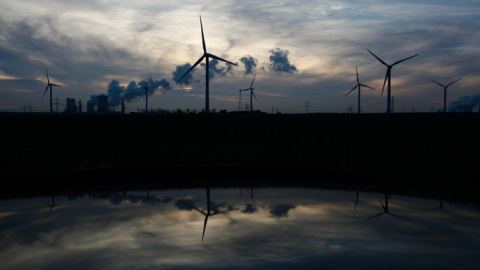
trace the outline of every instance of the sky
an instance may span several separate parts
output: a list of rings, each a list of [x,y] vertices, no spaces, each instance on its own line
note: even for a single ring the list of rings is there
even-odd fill
[[[177,79],[203,55],[200,17],[202,18],[207,52],[239,65],[235,66],[210,59],[210,110],[242,111],[250,105],[250,93],[238,90],[249,88],[255,75],[253,109],[270,113],[357,112],[358,94],[356,90],[345,96],[357,83],[355,70],[357,66],[361,83],[376,89],[361,88],[361,111],[365,113],[384,113],[387,108],[387,89],[382,93],[386,69],[367,49],[389,64],[414,55],[419,55],[395,66],[392,70],[393,112],[430,112],[443,110],[443,88],[430,80],[434,80],[445,85],[458,79],[463,78],[449,87],[447,93],[449,106],[460,103],[476,104],[480,91],[480,31],[480,1],[407,0],[397,1],[222,1],[113,1],[109,0],[57,1],[5,0],[0,3],[0,111],[24,111],[47,112],[49,108],[49,92],[44,96],[47,84],[46,67],[51,82],[61,86],[53,88],[54,110],[63,111],[68,97],[82,103],[85,112],[87,102],[94,102],[97,95],[108,95],[110,104],[115,110],[120,111],[120,101],[123,96],[127,113],[145,110],[145,82],[149,77],[148,109],[201,111],[205,105],[205,64],[199,65],[178,84]]]

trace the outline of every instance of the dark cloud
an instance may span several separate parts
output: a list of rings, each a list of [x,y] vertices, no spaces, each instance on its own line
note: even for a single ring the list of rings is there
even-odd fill
[[[448,109],[449,112],[472,112],[475,106],[479,105],[480,103],[480,95],[476,95],[472,96],[464,96],[455,101],[453,101],[449,104]]]
[[[178,81],[191,67],[190,63],[185,63],[187,64],[176,66],[176,70],[173,73],[173,79],[177,84],[184,85],[189,85],[193,82],[194,82],[193,74],[195,71],[195,69],[193,69],[187,74],[183,77],[181,81]]]
[[[228,64],[226,66],[222,67],[220,67],[218,66],[220,62],[216,59],[210,59],[209,62],[209,70],[210,68],[209,77],[211,79],[213,79],[217,73],[220,77],[226,76],[228,73],[232,73],[232,65]],[[207,65],[201,62],[201,66],[204,67]]]
[[[251,204],[246,204],[245,207],[246,208],[241,211],[241,212],[247,214],[251,214],[257,211],[257,207],[255,205]]]
[[[144,89],[140,88],[139,87],[135,81],[131,81],[127,86],[125,90],[124,96],[123,96],[126,102],[130,102],[134,100],[138,97],[143,96],[145,93]]]
[[[222,211],[229,211],[233,210],[233,206],[230,205],[226,203],[221,203],[217,204],[216,202],[212,201],[211,202],[210,209],[212,214],[218,213]]]
[[[113,80],[107,85],[108,106],[117,106],[121,104],[123,98],[125,102],[130,102],[134,100],[139,97],[145,96],[145,88],[144,88],[146,81],[144,80],[137,84],[134,80],[130,82],[127,87],[121,86],[118,80]],[[163,93],[165,93],[172,88],[169,82],[164,79],[159,80],[153,80],[153,78],[149,78],[147,88],[148,86],[147,92],[148,96],[154,95],[155,91],[159,89]],[[98,95],[91,95],[89,102],[94,104],[98,104]]]
[[[194,206],[195,202],[193,199],[189,198],[183,198],[175,201],[175,206],[180,210],[186,210],[190,211],[194,209]]]
[[[245,71],[244,76],[249,74],[253,74],[255,72],[257,64],[257,59],[249,55],[246,55],[239,59],[244,65],[245,67]]]
[[[107,88],[108,88],[107,93],[109,106],[116,106],[120,104],[121,104],[122,95],[125,90],[125,87],[121,86],[117,80],[112,80],[109,84]]]
[[[289,62],[288,57],[289,51],[287,50],[283,50],[279,48],[274,49],[276,50],[270,50],[271,54],[269,58],[270,62],[269,67],[269,69],[274,71],[277,72],[282,72],[291,73],[298,72],[297,68]]]
[[[149,78],[148,81],[147,88],[148,86],[147,94],[150,96],[154,94],[156,90],[160,90],[163,93],[165,93],[172,88],[171,84],[165,79],[161,79],[160,81],[156,80],[153,80],[153,78]],[[138,83],[138,84],[140,88],[144,89],[146,81],[145,80]]]
[[[274,205],[272,209],[270,211],[270,216],[273,217],[277,218],[284,217],[288,217],[288,214],[289,210],[296,208],[296,206],[292,204],[287,204],[283,205]]]

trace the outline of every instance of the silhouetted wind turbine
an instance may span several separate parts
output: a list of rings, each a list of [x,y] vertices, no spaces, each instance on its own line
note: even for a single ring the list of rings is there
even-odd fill
[[[393,216],[399,218],[408,220],[407,219],[407,218],[402,217],[392,213],[389,211],[388,198],[388,193],[385,193],[385,204],[379,199],[380,202],[382,206],[383,210],[384,211],[377,214],[366,219],[365,221],[367,221],[382,215],[385,214],[389,214]]]
[[[251,84],[250,88],[244,89],[241,91],[250,91],[250,113],[254,112],[253,111],[253,103],[252,96],[257,100],[255,95],[253,91],[254,90],[253,85],[256,75],[255,73],[255,75],[251,83]]]
[[[207,212],[206,212],[195,207],[192,208],[201,213],[205,216],[204,224],[202,236],[202,241],[203,241],[207,224],[208,218],[210,216],[211,216],[227,212],[232,210],[234,209],[229,209],[224,211],[214,212],[216,213],[211,213],[210,206],[210,189],[209,186],[206,190],[207,202]]]
[[[50,114],[53,114],[53,110],[52,95],[52,86],[56,86],[60,87],[60,85],[55,85],[57,84],[50,83],[48,74],[48,70],[46,66],[47,85],[47,86],[45,90],[44,95],[42,97],[42,101],[44,97],[49,88],[50,88]]]
[[[414,57],[418,56],[419,54],[414,55],[410,57],[400,60],[390,65],[389,65],[386,63],[381,59],[374,54],[369,50],[367,48],[367,51],[371,53],[377,60],[387,67],[387,70],[385,78],[384,83],[381,94],[383,95],[384,87],[385,89],[385,84],[387,81],[388,78],[388,83],[387,102],[387,113],[390,113],[391,93],[391,70],[393,67],[394,66],[398,64]]]
[[[203,48],[204,53],[197,61],[181,78],[177,80],[177,82],[181,81],[183,78],[205,58],[206,62],[206,82],[205,103],[205,112],[209,114],[209,58],[213,58],[233,65],[238,66],[238,65],[239,64],[230,62],[212,54],[208,53],[207,53],[205,41],[204,37],[202,21],[200,16],[201,31]]]
[[[149,89],[148,85],[148,81],[150,77],[151,74],[149,74],[149,75],[143,88],[144,88],[146,97],[146,108],[145,112],[148,113],[148,89]]]
[[[446,112],[446,105],[447,101],[446,103],[447,97],[446,99],[447,93],[447,88],[454,83],[460,80],[461,78],[458,79],[446,85],[443,85],[437,82],[432,79],[431,81],[432,81],[440,86],[444,88],[444,110],[442,111]]]
[[[345,96],[346,96],[357,88],[358,88],[358,113],[360,114],[361,109],[360,108],[360,102],[361,90],[361,86],[362,86],[375,90],[375,89],[366,85],[360,83],[358,74],[358,70],[356,66],[357,83],[357,85],[348,92]]]

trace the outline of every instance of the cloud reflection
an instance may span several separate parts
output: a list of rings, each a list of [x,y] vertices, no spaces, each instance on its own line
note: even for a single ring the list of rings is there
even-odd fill
[[[401,216],[408,216],[411,220],[398,219],[389,215],[383,215],[367,222],[363,221],[383,209],[378,199],[384,199],[384,194],[362,193],[363,205],[354,209],[351,197],[356,195],[352,192],[296,189],[260,189],[253,204],[250,198],[240,197],[235,189],[211,189],[211,211],[232,210],[208,220],[208,235],[202,243],[200,238],[204,224],[204,216],[195,211],[190,211],[195,207],[206,208],[205,190],[174,190],[141,192],[101,194],[75,197],[56,196],[56,203],[61,206],[50,216],[45,214],[46,205],[52,198],[46,197],[23,200],[0,200],[0,222],[3,246],[0,250],[0,258],[5,269],[90,269],[94,268],[115,269],[138,269],[221,268],[225,269],[250,268],[256,269],[281,267],[287,269],[330,267],[332,269],[358,268],[381,269],[386,265],[394,269],[414,269],[441,268],[446,265],[461,269],[474,269],[480,261],[476,255],[480,250],[480,212],[478,208],[443,201],[443,208],[439,208],[439,201],[406,197],[395,195],[389,196],[389,210]]]

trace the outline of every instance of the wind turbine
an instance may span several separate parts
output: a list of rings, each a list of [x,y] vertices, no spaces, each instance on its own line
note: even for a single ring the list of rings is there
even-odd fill
[[[255,75],[251,83],[251,84],[250,88],[244,89],[240,91],[250,91],[250,113],[253,113],[253,104],[252,95],[257,101],[257,99],[253,91],[254,90],[253,85],[256,75],[255,73]]]
[[[233,65],[238,66],[238,65],[239,64],[230,62],[212,54],[208,53],[207,53],[205,41],[204,37],[202,21],[200,16],[201,31],[203,48],[204,53],[197,61],[181,78],[177,80],[177,84],[180,81],[194,68],[205,58],[206,62],[206,77],[205,108],[205,112],[209,114],[209,58],[211,58],[219,60]]]
[[[53,110],[52,95],[52,86],[56,86],[60,87],[60,85],[55,85],[57,84],[50,83],[49,79],[47,65],[46,67],[47,85],[46,89],[45,90],[44,95],[42,97],[42,101],[45,95],[49,88],[50,90],[50,114],[53,114]]]
[[[232,210],[234,209],[229,209],[224,211],[214,212],[216,213],[211,213],[210,205],[210,190],[209,186],[206,190],[207,202],[207,212],[206,212],[195,207],[192,208],[199,212],[205,216],[204,224],[202,236],[202,243],[204,238],[204,237],[208,219],[209,216],[211,216],[227,212]]]
[[[148,89],[149,89],[148,85],[148,81],[150,77],[151,74],[148,75],[150,76],[148,76],[145,84],[143,88],[144,88],[146,97],[146,108],[145,112],[148,113]]]
[[[348,92],[345,96],[346,96],[356,89],[357,87],[358,89],[358,114],[360,114],[360,104],[361,86],[362,86],[375,90],[377,89],[375,89],[366,85],[360,83],[358,73],[358,69],[356,66],[357,83],[357,85]]]
[[[389,65],[370,51],[371,50],[366,50],[371,53],[377,60],[387,67],[387,70],[381,95],[383,95],[383,92],[388,78],[388,83],[387,102],[387,113],[390,113],[391,93],[391,71],[393,67],[394,66],[398,64],[414,57],[418,56],[419,54],[414,55],[404,59],[398,61],[393,63],[394,64]]]
[[[389,197],[388,193],[385,193],[385,204],[379,199],[380,202],[382,206],[383,210],[384,211],[377,214],[366,219],[365,221],[367,221],[382,215],[384,214],[388,214],[398,218],[405,219],[407,220],[407,218],[402,217],[390,212],[389,209],[388,201]]]
[[[431,81],[432,81],[440,86],[444,88],[444,110],[442,111],[446,112],[446,103],[447,97],[446,99],[447,93],[447,88],[454,83],[460,80],[461,78],[458,79],[446,85],[443,85],[437,82],[432,79]]]

